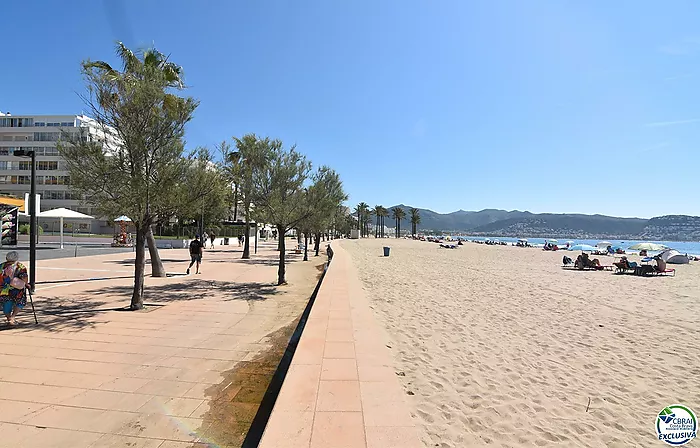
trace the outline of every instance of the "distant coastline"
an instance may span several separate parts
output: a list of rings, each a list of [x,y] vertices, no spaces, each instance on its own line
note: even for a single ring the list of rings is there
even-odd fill
[[[601,239],[656,241],[700,242],[700,216],[674,215],[661,216],[648,219],[636,218],[623,218],[600,215],[566,214],[535,214],[528,212],[487,209],[479,211],[459,211],[447,214],[440,214],[427,209],[419,209],[421,221],[418,227],[421,232],[436,234],[444,233],[483,236],[498,236],[534,238]],[[402,221],[401,229],[411,228],[407,222]],[[409,210],[408,205],[397,206]]]

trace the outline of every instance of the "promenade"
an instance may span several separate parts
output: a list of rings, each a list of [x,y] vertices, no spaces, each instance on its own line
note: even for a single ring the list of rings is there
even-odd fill
[[[128,307],[133,276],[133,252],[38,261],[35,303],[40,325],[34,325],[29,303],[18,319],[20,326],[0,328],[0,434],[1,446],[41,448],[96,447],[167,448],[240,446],[293,329],[316,285],[323,256],[302,263],[299,256],[290,255],[287,286],[275,287],[277,253],[272,244],[262,244],[253,260],[240,260],[240,247],[225,246],[205,251],[201,275],[146,278],[146,310],[135,312],[123,311]],[[166,271],[183,274],[190,260],[186,250],[162,250]]]
[[[386,331],[378,325],[350,257],[342,246],[343,242],[337,240],[332,243],[334,255],[318,293],[260,444],[260,448],[417,448],[421,445],[405,400],[406,394],[397,379],[401,372],[395,368]]]

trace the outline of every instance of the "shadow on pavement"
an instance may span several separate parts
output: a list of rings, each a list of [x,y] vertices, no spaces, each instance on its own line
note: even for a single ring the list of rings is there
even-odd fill
[[[109,320],[103,314],[111,312],[129,311],[129,302],[133,288],[130,284],[123,286],[112,286],[86,291],[72,296],[44,296],[34,302],[39,324],[34,324],[30,302],[17,317],[19,325],[13,327],[0,324],[0,331],[12,330],[25,331],[40,329],[51,332],[76,331],[94,327]],[[216,295],[218,300],[230,301],[234,300],[263,301],[279,293],[277,287],[272,284],[248,282],[242,283],[211,281],[195,281],[191,281],[145,287],[144,293],[145,309],[137,312],[150,312],[169,303],[209,299]]]
[[[213,294],[222,294],[225,301],[237,300],[256,301],[262,301],[278,293],[277,287],[272,284],[248,282],[244,283],[213,281],[206,280],[194,281],[189,280],[184,282],[172,283],[160,285],[149,285],[144,290],[144,300],[155,304],[182,301],[200,300],[211,298]],[[95,297],[105,296],[112,297],[128,297],[132,291],[132,285],[110,286],[86,292]]]
[[[27,331],[37,329],[42,329],[50,332],[71,331],[79,331],[86,328],[92,328],[101,321],[95,319],[100,313],[117,310],[118,308],[110,307],[111,303],[95,300],[89,297],[74,296],[69,298],[57,297],[47,297],[35,303],[38,325],[34,325],[31,306],[29,302],[18,316],[19,325],[15,327],[5,326],[0,327],[2,331],[8,330]]]

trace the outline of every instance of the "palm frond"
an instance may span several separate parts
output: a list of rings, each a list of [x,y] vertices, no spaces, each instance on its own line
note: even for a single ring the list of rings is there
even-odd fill
[[[135,53],[123,44],[123,42],[117,42],[116,48],[116,52],[122,61],[124,68],[125,72],[131,72],[135,71],[140,64],[139,60]]]

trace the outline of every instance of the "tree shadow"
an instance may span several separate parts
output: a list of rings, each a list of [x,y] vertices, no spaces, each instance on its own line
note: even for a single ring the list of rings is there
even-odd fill
[[[17,317],[18,326],[0,326],[0,331],[15,330],[20,332],[41,329],[51,332],[72,331],[78,331],[88,328],[94,328],[97,324],[107,322],[96,318],[98,315],[107,311],[114,311],[119,308],[110,307],[113,303],[95,300],[91,297],[76,296],[64,297],[58,296],[56,297],[46,297],[34,303],[36,310],[38,324],[35,324],[31,303],[28,303]]]
[[[126,259],[124,260],[117,260],[107,261],[107,263],[111,263],[115,264],[133,266],[135,263],[135,259]],[[187,263],[191,261],[190,259],[166,259],[162,258],[161,261],[164,263]],[[150,258],[147,258],[145,262],[146,266],[151,264]]]
[[[221,300],[228,301],[236,300],[255,301],[263,301],[280,292],[273,283],[265,283],[247,282],[243,283],[202,280],[196,281],[188,280],[188,281],[157,285],[150,285],[144,288],[144,301],[155,304],[160,304],[184,301],[191,301],[202,300],[211,298],[218,293],[222,295]],[[134,286],[128,285],[121,286],[117,285],[88,291],[87,293],[96,297],[104,296],[113,297],[128,297],[132,292]]]
[[[86,291],[78,295],[42,297],[34,302],[38,321],[38,326],[34,322],[31,304],[27,304],[17,317],[18,326],[0,325],[0,331],[13,330],[19,332],[41,329],[49,332],[78,331],[109,322],[107,314],[113,312],[130,311],[128,303],[134,287],[126,284],[125,286],[112,286]],[[168,284],[147,286],[144,291],[145,309],[136,312],[152,312],[169,303],[210,299],[229,301],[239,300],[249,302],[264,301],[280,293],[275,284],[250,282],[240,283],[203,280],[197,281],[190,281]]]

